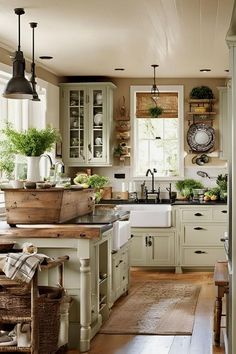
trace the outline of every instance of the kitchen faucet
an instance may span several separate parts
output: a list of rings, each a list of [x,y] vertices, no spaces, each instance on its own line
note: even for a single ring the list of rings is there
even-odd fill
[[[152,177],[152,188],[151,193],[154,193],[155,192],[154,185],[154,173],[155,173],[158,171],[154,168],[152,173],[151,169],[149,169],[146,171],[146,175],[147,177],[150,173]]]
[[[154,180],[154,173],[158,172],[157,171],[154,167],[152,172],[151,168],[150,170],[149,168],[146,172],[146,176],[149,176],[147,175],[151,174],[152,182],[152,184],[151,191],[148,191],[146,187],[145,193],[146,195],[146,201],[147,201],[149,193],[150,194],[156,194],[156,202],[159,202],[160,200],[159,195],[160,197],[160,186],[157,191],[156,189],[155,191]]]

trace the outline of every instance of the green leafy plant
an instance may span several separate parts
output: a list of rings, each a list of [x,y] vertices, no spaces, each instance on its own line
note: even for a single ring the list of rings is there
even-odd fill
[[[193,195],[193,189],[203,189],[204,187],[202,183],[193,179],[187,179],[183,180],[176,182],[176,187],[177,191],[179,191],[182,196],[188,199]]]
[[[12,152],[11,147],[6,140],[4,140],[0,139],[0,172],[6,176],[6,178],[11,179],[15,166],[15,156]]]
[[[220,190],[225,191],[226,193],[227,189],[228,176],[227,174],[223,175],[221,174],[217,176],[216,184],[219,186]]]
[[[86,185],[86,188],[90,187],[94,189],[95,191],[95,200],[97,204],[102,198],[103,191],[102,188],[109,182],[109,178],[104,176],[99,176],[101,175],[94,174],[90,176],[84,173],[79,173],[74,179],[74,183],[76,184],[80,184],[85,187]]]
[[[148,111],[150,112],[148,113],[152,116],[150,117],[156,118],[160,116],[163,112],[164,111],[162,107],[158,106],[154,106],[156,107],[150,107]]]
[[[26,131],[22,132],[19,132],[13,129],[8,123],[6,127],[3,131],[4,135],[11,145],[13,152],[27,156],[38,156],[42,155],[46,151],[50,151],[53,147],[56,142],[60,140],[60,135],[56,129],[51,127],[46,128],[41,130],[37,130],[36,128],[30,128]]]
[[[89,186],[95,189],[100,189],[104,187],[109,181],[109,178],[104,176],[100,176],[96,174],[94,174],[88,177],[88,182]]]
[[[191,92],[190,93],[190,98],[195,99],[213,99],[214,97],[212,90],[209,87],[205,86],[201,86],[193,88]]]
[[[119,144],[117,147],[115,147],[113,152],[114,156],[120,157],[122,154],[122,148]]]

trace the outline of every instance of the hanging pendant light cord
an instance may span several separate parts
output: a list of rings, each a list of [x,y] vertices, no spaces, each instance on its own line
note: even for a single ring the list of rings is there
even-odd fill
[[[21,38],[20,37],[20,14],[18,14],[18,50],[19,52],[21,47],[20,42]]]
[[[159,97],[159,91],[156,84],[156,74],[155,76],[156,70],[155,72],[156,68],[160,65],[154,64],[150,66],[152,66],[154,70],[154,72],[153,85],[151,91],[152,99],[156,105],[157,107],[157,101]]]

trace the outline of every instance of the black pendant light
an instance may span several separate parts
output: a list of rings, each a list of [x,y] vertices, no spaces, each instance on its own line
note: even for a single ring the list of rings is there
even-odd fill
[[[159,91],[156,84],[156,75],[155,71],[157,67],[158,67],[160,66],[156,64],[152,64],[154,65],[150,65],[153,67],[154,71],[154,80],[151,90],[151,95],[153,96],[151,96],[156,105],[157,105],[157,101],[159,98]]]
[[[3,94],[4,98],[17,99],[28,99],[32,97],[33,91],[30,83],[25,77],[25,61],[20,45],[20,16],[24,14],[25,12],[23,8],[14,8],[15,13],[18,17],[18,48],[16,52],[15,51],[15,56],[13,60],[13,77],[9,81]]]
[[[31,76],[30,80],[32,87],[33,92],[33,96],[32,101],[40,101],[40,100],[37,93],[36,88],[36,78],[35,69],[34,52],[34,30],[37,26],[37,23],[31,21],[30,26],[32,29],[32,55],[31,72]]]

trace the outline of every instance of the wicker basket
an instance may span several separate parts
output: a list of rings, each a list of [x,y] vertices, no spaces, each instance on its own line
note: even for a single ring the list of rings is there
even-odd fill
[[[60,321],[60,304],[64,294],[63,289],[46,286],[38,286],[39,293],[38,304],[39,340],[39,354],[52,354],[56,352],[58,347],[58,340]],[[22,317],[29,317],[31,314],[31,298],[29,292],[22,294],[20,289],[19,294],[13,294],[9,288],[0,288],[0,318],[2,317],[7,318],[7,316],[11,317],[13,313],[15,317],[19,316]]]

